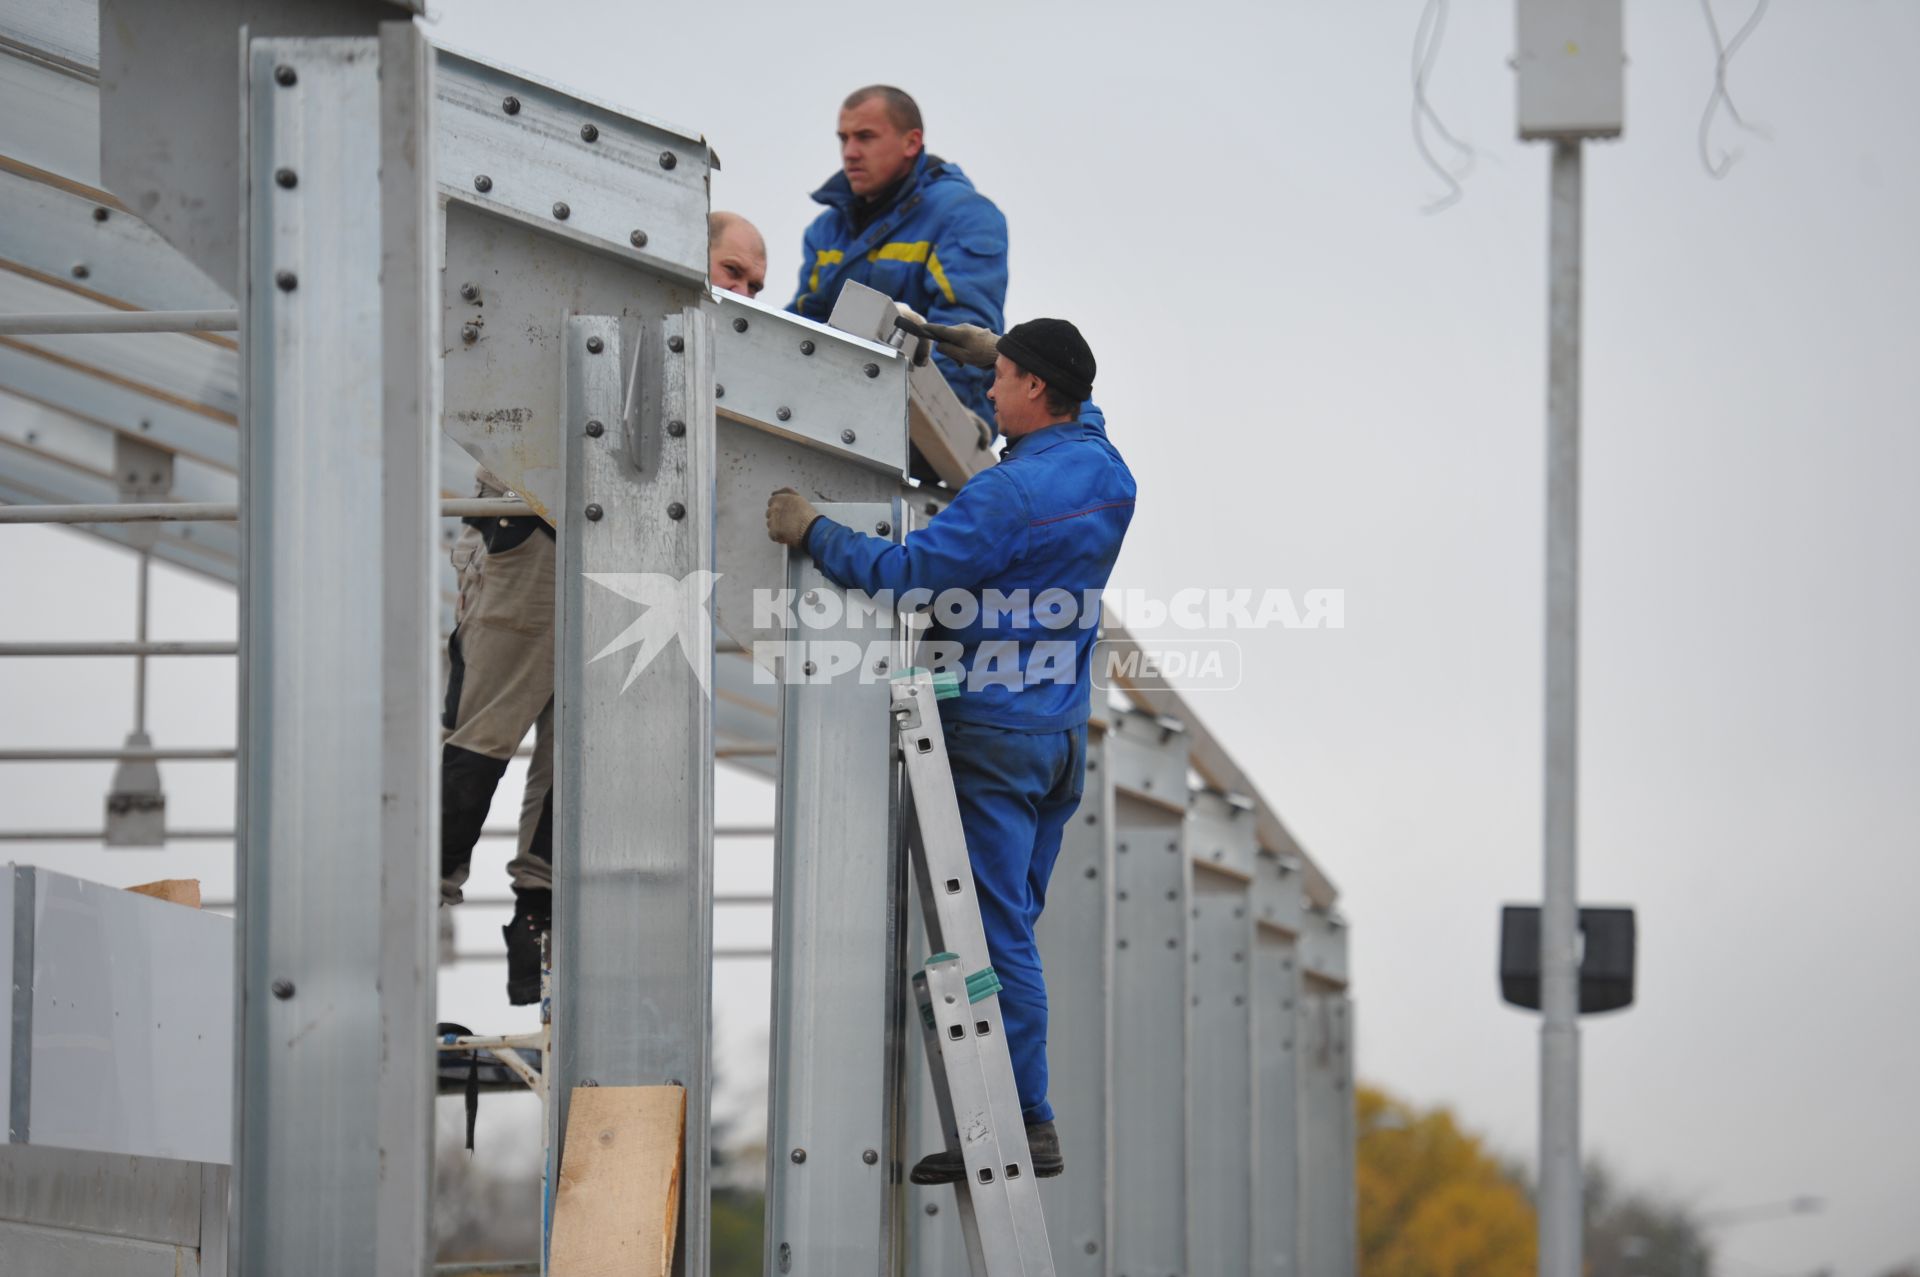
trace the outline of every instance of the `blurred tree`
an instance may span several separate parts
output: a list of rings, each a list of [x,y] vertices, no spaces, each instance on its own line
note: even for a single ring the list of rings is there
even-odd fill
[[[1362,1277],[1532,1277],[1537,1267],[1534,1210],[1523,1187],[1509,1175],[1476,1137],[1462,1131],[1445,1108],[1421,1112],[1371,1087],[1356,1088],[1358,1225]]]
[[[1589,1160],[1584,1173],[1585,1254],[1588,1277],[1713,1277],[1712,1249],[1691,1209],[1677,1202],[1665,1201],[1643,1191],[1623,1190],[1614,1172],[1602,1163]]]

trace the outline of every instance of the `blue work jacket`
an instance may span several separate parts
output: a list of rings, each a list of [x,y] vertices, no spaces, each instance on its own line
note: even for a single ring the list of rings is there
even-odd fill
[[[977,192],[960,168],[924,152],[887,209],[857,232],[850,214],[857,201],[843,173],[837,173],[811,197],[827,207],[806,230],[798,290],[789,311],[824,323],[847,280],[855,280],[908,305],[934,323],[975,324],[999,333],[1004,327],[1004,302],[1008,280],[1006,219],[992,201]],[[960,400],[992,426],[995,417],[986,395],[993,371],[962,366],[936,353],[936,362]]]
[[[920,663],[960,674],[962,695],[941,705],[942,718],[1026,732],[1050,732],[1075,728],[1089,719],[1092,649],[1098,633],[1099,603],[1135,508],[1136,482],[1106,434],[1102,412],[1089,402],[1077,421],[1048,427],[1011,441],[998,464],[970,478],[947,509],[898,544],[859,532],[823,517],[808,530],[805,547],[830,580],[878,596],[889,592],[896,606],[913,605],[920,590],[932,600]],[[974,613],[948,607],[957,594],[975,599]],[[1071,599],[1063,618],[1058,604]]]

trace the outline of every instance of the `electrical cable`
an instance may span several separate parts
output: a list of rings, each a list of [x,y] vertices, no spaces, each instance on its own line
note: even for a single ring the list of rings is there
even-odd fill
[[[1447,0],[1427,0],[1417,25],[1412,57],[1412,79],[1413,95],[1411,123],[1414,142],[1423,161],[1447,186],[1446,193],[1423,207],[1423,212],[1430,214],[1440,212],[1458,202],[1465,195],[1461,179],[1470,174],[1475,153],[1473,148],[1456,137],[1447,127],[1433,108],[1427,96],[1427,85],[1443,39],[1448,6]],[[1465,161],[1457,172],[1441,161],[1429,144],[1425,129],[1427,124]]]
[[[1728,69],[1735,54],[1755,31],[1771,0],[1757,0],[1752,12],[1729,40],[1723,42],[1710,0],[1700,0],[1716,55],[1714,85],[1700,122],[1697,138],[1700,160],[1708,176],[1716,180],[1722,179],[1741,156],[1739,151],[1722,151],[1716,163],[1710,152],[1710,132],[1716,112],[1723,103],[1728,115],[1740,129],[1765,138],[1769,136],[1763,128],[1749,124],[1739,111],[1727,87]]]

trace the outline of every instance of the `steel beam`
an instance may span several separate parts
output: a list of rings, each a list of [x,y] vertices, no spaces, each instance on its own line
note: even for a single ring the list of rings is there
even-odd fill
[[[238,326],[237,312],[230,310],[139,310],[133,311],[99,310],[0,314],[0,334],[15,335],[191,333],[236,331]]]
[[[781,664],[780,778],[776,844],[765,1271],[876,1275],[893,1271],[901,1156],[895,1137],[903,1061],[903,868],[888,686],[897,624],[891,614],[872,618],[846,607],[836,625],[795,630]],[[825,504],[820,513],[855,528],[900,521],[894,503]],[[788,556],[788,587],[804,595],[845,597],[803,553]]]
[[[710,155],[704,139],[667,124],[635,116],[522,75],[441,50],[438,54],[439,114],[434,144],[441,194],[562,240],[569,240],[690,285],[705,285],[708,258],[706,222]]]
[[[235,300],[136,216],[80,192],[0,169],[0,207],[6,208],[9,221],[0,258],[16,269],[61,282],[74,294],[103,299],[122,306],[152,309],[232,309]]]
[[[241,599],[240,952],[235,1257],[241,1272],[420,1272],[427,1260],[433,1010],[432,893],[426,848],[437,840],[437,745],[430,704],[437,684],[432,359],[438,348],[437,311],[425,302],[437,265],[427,230],[430,81],[427,48],[411,24],[390,24],[376,37],[254,39],[245,52],[242,301],[246,333]],[[275,183],[274,173],[297,165],[298,186]]]
[[[677,1275],[703,1277],[708,1270],[711,993],[713,652],[710,592],[714,566],[715,467],[710,349],[702,313],[689,307],[626,322],[617,316],[579,316],[563,321],[565,492],[561,512],[556,651],[558,744],[555,775],[554,1102],[551,1107],[552,1170],[562,1163],[570,1094],[577,1085],[682,1085],[688,1096]],[[682,433],[668,433],[669,421],[690,423]]]

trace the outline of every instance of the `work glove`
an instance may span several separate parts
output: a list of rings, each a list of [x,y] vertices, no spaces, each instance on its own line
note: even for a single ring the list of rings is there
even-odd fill
[[[814,506],[791,487],[782,487],[771,494],[767,505],[766,520],[769,539],[784,545],[798,547],[803,545],[808,531],[815,519],[822,517]]]
[[[918,326],[926,326],[927,322],[924,316],[904,302],[896,300],[892,303],[897,317],[906,319]]]
[[[973,324],[948,325],[928,323],[924,328],[936,341],[938,351],[962,365],[984,368],[994,367],[998,354],[998,335],[985,328]]]

